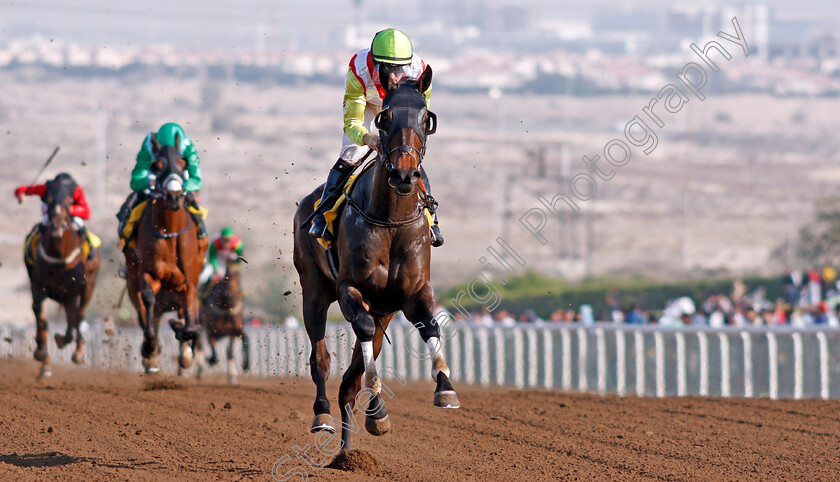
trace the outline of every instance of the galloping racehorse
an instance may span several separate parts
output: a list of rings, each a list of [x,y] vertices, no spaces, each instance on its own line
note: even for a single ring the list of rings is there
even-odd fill
[[[160,317],[165,312],[176,311],[183,321],[170,322],[180,344],[179,364],[182,369],[189,368],[193,361],[193,350],[200,347],[198,316],[199,308],[197,285],[208,243],[207,238],[197,239],[197,227],[185,205],[184,176],[186,161],[180,154],[180,137],[176,136],[175,146],[161,146],[153,135],[151,140],[155,157],[149,170],[162,182],[157,183],[138,222],[133,246],[127,245],[124,251],[126,259],[128,294],[137,312],[144,339],[141,349],[144,367],[147,373],[159,372],[156,359],[159,352],[158,335]]]
[[[227,366],[228,379],[229,383],[234,383],[237,373],[234,356],[234,340],[239,337],[242,341],[242,348],[243,356],[242,369],[247,372],[250,367],[249,347],[247,334],[244,332],[243,297],[240,280],[240,268],[236,260],[229,260],[226,265],[226,271],[223,279],[219,280],[210,290],[200,312],[201,324],[206,328],[211,349],[211,356],[208,360],[209,365],[214,365],[219,362],[216,350],[217,340],[226,336],[230,338],[227,350]]]
[[[48,325],[42,313],[43,301],[48,298],[55,300],[64,307],[67,319],[67,329],[64,335],[55,334],[55,342],[61,349],[74,340],[74,331],[76,336],[76,349],[71,360],[78,365],[84,362],[83,345],[84,341],[78,328],[94,290],[96,279],[101,262],[98,249],[92,259],[86,259],[84,239],[73,227],[70,209],[75,184],[71,182],[60,182],[50,181],[43,201],[47,203],[49,226],[37,241],[37,254],[26,253],[24,260],[30,278],[33,303],[32,307],[36,318],[37,331],[36,336],[37,347],[33,357],[42,363],[41,372],[42,376],[49,376],[49,357],[47,349]],[[29,236],[38,236],[34,232]]]
[[[442,408],[459,408],[458,398],[449,381],[449,370],[441,351],[439,325],[433,321],[434,296],[430,282],[430,250],[429,225],[419,195],[420,165],[425,149],[426,138],[436,130],[436,116],[427,110],[423,94],[431,83],[432,70],[428,67],[417,81],[390,85],[387,77],[380,80],[389,87],[376,121],[383,144],[378,160],[357,179],[339,221],[334,244],[338,259],[337,276],[333,275],[327,252],[309,237],[303,222],[314,209],[314,204],[321,194],[321,186],[301,201],[295,216],[294,260],[301,282],[305,325],[312,347],[310,361],[312,378],[317,388],[311,431],[335,431],[324,384],[329,374],[330,356],[325,340],[326,314],[330,304],[338,299],[344,317],[351,323],[357,339],[350,365],[344,374],[339,390],[342,418],[342,449],[350,449],[350,432],[356,395],[362,389],[362,374],[369,402],[366,412],[365,428],[373,435],[381,435],[390,431],[390,422],[380,393],[381,387],[374,361],[381,351],[383,335],[396,311],[401,310],[416,327],[429,348],[432,362],[432,377],[437,383],[433,405]]]

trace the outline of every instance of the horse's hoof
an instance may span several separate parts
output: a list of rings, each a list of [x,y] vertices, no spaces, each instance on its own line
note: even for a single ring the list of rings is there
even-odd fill
[[[219,358],[214,356],[214,357],[207,358],[207,362],[210,366],[214,366],[219,362]]]
[[[310,431],[312,433],[314,433],[322,431],[326,431],[331,433],[335,433],[335,427],[331,424],[332,418],[329,414],[325,414],[321,413],[323,414],[318,414],[314,417]]]
[[[84,364],[85,360],[85,358],[84,353],[78,352],[74,352],[74,353],[71,358],[72,362],[75,364],[80,365]]]
[[[178,361],[179,361],[179,366],[184,369],[188,369],[192,366],[194,361],[192,348],[188,344],[184,343],[181,349]]]
[[[52,373],[48,367],[44,366],[42,366],[39,373],[39,376],[44,378],[53,376],[52,375]]]
[[[59,349],[61,349],[65,347],[72,339],[69,338],[57,333],[54,336],[55,342]]]
[[[160,368],[154,362],[149,359],[143,359],[142,363],[144,368],[144,372],[147,374],[155,374],[160,372]]]
[[[451,409],[456,409],[460,407],[460,403],[457,395],[454,390],[443,390],[435,393],[434,398],[434,405],[436,408]]]
[[[237,376],[233,375],[229,375],[228,378],[228,384],[231,385],[236,385],[237,383]]]
[[[43,362],[47,360],[47,351],[43,349],[36,349],[33,355],[36,361]]]
[[[387,414],[383,418],[377,419],[367,416],[365,420],[365,427],[368,432],[372,435],[377,436],[381,436],[387,433],[391,430],[391,423]]]

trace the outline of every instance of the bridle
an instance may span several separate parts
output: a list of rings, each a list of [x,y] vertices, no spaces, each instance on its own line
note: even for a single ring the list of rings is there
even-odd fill
[[[68,265],[81,254],[83,242],[79,236],[74,247],[68,255],[61,258],[53,256],[47,253],[44,243],[46,236],[42,236],[38,244],[37,252],[39,257],[44,261],[51,264],[63,264]],[[72,225],[71,218],[68,207],[63,202],[55,202],[48,205],[48,214],[51,225],[53,220],[52,215],[56,215],[67,214],[61,220],[61,227],[65,230],[72,231]]]
[[[155,158],[154,162],[163,161],[164,166],[161,170],[161,174],[166,174],[162,182],[156,183],[155,187],[149,193],[149,197],[155,200],[167,201],[167,192],[175,191],[178,189],[168,189],[168,186],[174,184],[173,187],[180,187],[180,198],[186,198],[184,170],[179,167],[171,156],[161,156]],[[152,225],[152,234],[155,239],[170,239],[175,238],[185,233],[192,227],[188,222],[186,227],[178,232],[170,233],[161,233]],[[182,206],[182,210],[187,208]]]
[[[416,161],[418,166],[421,164],[426,152],[426,143],[428,136],[435,133],[437,125],[436,115],[428,109],[423,98],[421,107],[410,104],[393,106],[393,105],[384,106],[375,119],[375,124],[379,131],[382,148],[380,149],[379,160],[388,172],[393,168],[392,157],[395,152],[399,152],[400,156],[408,154]],[[420,148],[410,144],[402,144],[393,148],[387,149],[392,139],[405,127],[411,128],[422,142]],[[394,97],[406,97],[402,92],[396,92],[388,104],[393,104]],[[423,94],[412,89],[411,93],[417,92],[422,99]]]

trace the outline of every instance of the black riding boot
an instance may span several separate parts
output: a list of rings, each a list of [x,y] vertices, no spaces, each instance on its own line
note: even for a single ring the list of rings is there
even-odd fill
[[[118,239],[123,240],[126,238],[123,233],[126,223],[133,208],[138,204],[141,192],[137,191],[132,191],[125,201],[116,215],[119,222],[118,229]]]
[[[208,234],[206,228],[202,214],[199,212],[193,212],[192,210],[188,210],[198,228],[197,238],[200,239],[207,237]],[[194,208],[195,210],[199,210],[199,206],[196,200],[193,192],[188,192],[186,195],[185,200],[188,206]]]
[[[425,188],[425,196],[424,203],[431,214],[433,218],[433,224],[431,228],[431,245],[434,247],[438,247],[444,245],[444,239],[441,232],[436,212],[438,205],[437,201],[433,197],[431,193],[431,189],[429,180],[425,171],[421,165],[420,169],[422,182]]]
[[[332,206],[324,207],[332,204],[337,197],[337,195],[343,182],[354,169],[354,166],[339,158],[330,171],[322,193],[321,199],[317,209],[318,213],[313,219],[309,234],[314,238],[321,238],[329,241],[333,241],[333,235],[328,231],[324,213]]]

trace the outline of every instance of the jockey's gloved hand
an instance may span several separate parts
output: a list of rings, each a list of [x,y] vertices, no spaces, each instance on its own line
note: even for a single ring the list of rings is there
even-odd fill
[[[364,133],[363,140],[364,144],[372,149],[379,151],[381,142],[379,135],[370,133]]]

